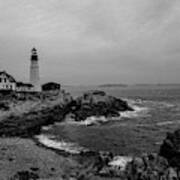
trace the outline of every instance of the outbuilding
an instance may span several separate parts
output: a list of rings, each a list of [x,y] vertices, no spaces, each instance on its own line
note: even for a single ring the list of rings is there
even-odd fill
[[[61,87],[62,86],[58,83],[53,82],[49,82],[42,85],[42,91],[60,91]]]
[[[16,91],[19,92],[32,92],[34,90],[34,86],[33,85],[29,83],[17,82],[16,85]]]

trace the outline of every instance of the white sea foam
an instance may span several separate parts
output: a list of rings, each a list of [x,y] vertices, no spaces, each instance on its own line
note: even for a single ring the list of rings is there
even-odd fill
[[[90,151],[86,148],[78,146],[76,143],[68,142],[66,142],[62,140],[57,140],[56,141],[55,136],[53,136],[41,134],[41,135],[36,136],[37,140],[42,144],[47,147],[67,152],[71,154],[79,154],[83,152],[88,152]],[[132,161],[132,157],[124,156],[115,156],[112,161],[109,162],[108,165],[111,166],[119,168],[123,171],[126,167],[128,163]]]
[[[115,121],[122,120],[122,118],[135,118],[140,117],[149,116],[148,113],[149,109],[145,107],[141,107],[137,106],[134,105],[133,107],[134,111],[131,111],[119,112],[119,116],[117,117],[108,117],[108,118],[104,116],[91,116],[87,118],[83,121],[76,121],[72,120],[68,120],[65,122],[69,124],[82,125],[90,126],[93,125],[100,125],[107,122],[111,121]]]
[[[124,118],[134,118],[139,117],[150,116],[148,115],[149,109],[147,107],[143,107],[136,105],[131,105],[131,107],[135,110],[133,111],[128,111],[120,112],[121,117]]]
[[[161,126],[173,124],[173,121],[165,121],[161,122],[159,122],[155,125]]]
[[[134,111],[128,111],[120,112],[121,117],[127,118],[131,118],[140,117],[149,116],[148,111],[149,113],[150,108],[149,108],[145,106],[145,101],[141,99],[135,99],[137,100],[131,99],[125,99],[123,100],[127,101],[128,105],[134,109]]]
[[[71,124],[80,125],[84,125],[88,126],[93,125],[98,125],[109,121],[109,119],[108,119],[104,116],[98,116],[100,117],[96,116],[91,116],[87,118],[83,121],[75,121],[72,119],[68,119],[66,122],[66,123]]]
[[[122,120],[122,118],[133,118],[140,117],[151,116],[147,113],[149,112],[149,108],[145,107],[142,107],[143,101],[144,100],[139,99],[135,100],[129,99],[123,99],[128,102],[129,106],[133,108],[135,110],[133,111],[129,111],[119,112],[119,116],[117,117],[108,117],[108,118],[104,116],[91,116],[85,119],[86,120],[78,121],[74,121],[74,119],[68,118],[66,119],[66,123],[70,124],[81,125],[91,126],[92,125],[100,125],[107,122],[111,121],[115,121]]]
[[[90,117],[89,117],[84,121],[79,122],[84,125],[88,125],[87,126],[89,125],[96,124],[96,125],[107,122],[109,120],[103,116],[98,117],[96,116],[92,116]]]
[[[179,124],[180,122],[179,120],[175,121],[164,121],[156,123],[157,126],[163,126],[175,124]]]
[[[161,104],[168,108],[172,108],[176,106],[175,104],[171,104],[172,103],[170,103],[165,102]]]
[[[160,101],[162,102],[158,102],[158,104],[165,107],[166,108],[171,108],[176,106],[176,104],[173,104],[169,102],[165,101]]]
[[[55,139],[55,137],[54,136],[42,135],[44,134],[40,135],[36,136],[36,137],[40,143],[41,143],[47,147],[52,148],[59,150],[61,150],[67,152],[71,154],[80,154],[82,152],[86,152],[89,150],[87,149],[79,146],[75,143],[68,142],[64,142],[63,140],[60,141]]]
[[[52,127],[52,125],[48,125],[50,126],[43,126],[41,129],[45,131],[50,130]]]
[[[120,168],[122,171],[125,170],[126,167],[128,163],[132,161],[132,157],[124,156],[115,156],[111,162],[109,162],[109,165],[112,166]]]
[[[164,101],[159,101],[145,100],[144,103],[147,104],[151,104],[149,105],[163,108],[171,108],[176,107],[176,104],[174,104]]]

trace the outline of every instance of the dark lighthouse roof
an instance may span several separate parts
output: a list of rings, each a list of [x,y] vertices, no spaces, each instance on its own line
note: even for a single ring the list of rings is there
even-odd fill
[[[32,55],[31,53],[31,60],[34,61],[38,61],[38,57],[36,48],[33,48],[31,51]]]
[[[36,52],[37,52],[36,48],[34,46],[31,51],[33,52],[31,53]]]

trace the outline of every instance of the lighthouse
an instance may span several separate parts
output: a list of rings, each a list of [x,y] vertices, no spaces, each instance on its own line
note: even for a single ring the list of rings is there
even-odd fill
[[[39,70],[39,66],[38,62],[39,60],[38,56],[37,51],[34,47],[31,51],[31,57],[30,72],[30,82],[34,87],[34,91],[39,92],[37,91],[41,91],[40,82]]]

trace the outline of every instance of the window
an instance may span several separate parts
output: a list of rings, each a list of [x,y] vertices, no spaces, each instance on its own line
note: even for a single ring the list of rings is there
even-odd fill
[[[2,82],[2,78],[0,78],[0,82]]]
[[[6,79],[5,77],[4,80],[5,84],[7,80]]]

